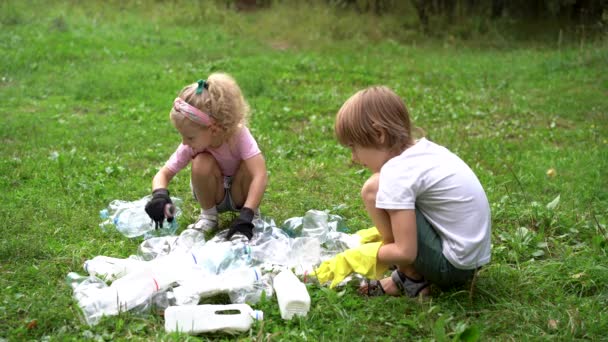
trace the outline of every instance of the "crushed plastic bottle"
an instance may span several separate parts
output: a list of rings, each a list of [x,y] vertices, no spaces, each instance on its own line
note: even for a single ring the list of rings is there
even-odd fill
[[[272,298],[274,291],[272,285],[272,275],[268,273],[262,275],[261,279],[254,281],[251,287],[246,287],[232,290],[228,292],[231,303],[244,303],[255,304],[259,302],[264,294],[266,298]]]
[[[186,229],[181,232],[179,236],[172,236],[152,237],[145,240],[141,243],[138,249],[138,254],[145,260],[151,260],[161,256],[167,255],[174,252],[186,252],[190,250],[195,246],[204,244],[205,242],[204,234],[200,231],[193,229]]]
[[[180,282],[180,286],[173,289],[173,294],[178,305],[196,305],[201,298],[211,297],[222,293],[239,292],[261,292],[262,286],[254,286],[263,280],[260,268],[240,267],[239,268],[231,269],[220,274],[210,274],[201,269],[192,271],[188,279]]]
[[[90,275],[99,277],[107,281],[112,281],[121,277],[132,271],[138,270],[145,267],[146,262],[132,258],[123,259],[104,256],[97,256],[92,259],[85,261],[83,268]]]
[[[328,222],[329,216],[326,211],[312,210],[308,210],[302,220],[302,237],[315,237],[319,239],[320,243],[324,243],[326,241],[329,230]]]
[[[115,200],[110,203],[107,208],[100,211],[100,217],[105,220],[99,226],[105,229],[110,226],[115,226],[117,230],[127,237],[132,238],[140,236],[147,238],[154,236],[174,235],[178,227],[177,219],[181,214],[179,207],[182,199],[171,197],[175,208],[175,218],[169,223],[166,219],[163,223],[163,227],[156,230],[152,221],[145,211],[145,206],[151,198],[151,196],[146,196],[138,200],[132,202],[120,200]]]
[[[286,232],[289,236],[293,238],[296,237],[300,237],[302,234],[302,217],[293,217],[284,221],[282,225],[281,224],[281,229]]]
[[[311,210],[302,217],[290,219],[281,227],[277,227],[273,220],[265,217],[254,221],[254,236],[250,241],[239,239],[225,241],[225,230],[207,242],[198,230],[185,229],[179,237],[174,235],[149,238],[141,243],[138,257],[133,258],[142,263],[139,267],[121,259],[106,257],[94,258],[87,262],[86,271],[109,280],[117,278],[111,285],[95,276],[69,275],[68,282],[74,290],[74,295],[88,323],[92,325],[97,323],[101,317],[115,315],[122,311],[141,312],[156,307],[162,309],[177,303],[197,304],[201,297],[214,293],[227,293],[232,303],[256,303],[264,292],[269,299],[274,293],[272,276],[287,268],[292,268],[305,279],[319,262],[359,243],[359,236],[339,232],[345,229],[341,217],[323,211]],[[306,299],[289,298],[284,291],[281,295],[284,308],[303,313],[307,306]],[[105,212],[106,223],[113,226],[119,204],[113,203]],[[188,288],[195,288],[193,281],[201,283],[201,277],[204,288],[188,292]],[[249,270],[260,269],[254,282]],[[139,211],[145,213],[143,209],[148,198],[142,198]],[[292,224],[291,234],[284,226]],[[281,288],[280,278],[274,285]],[[291,291],[299,286],[285,287]],[[301,306],[286,305],[290,302]],[[241,271],[248,274],[236,275]],[[145,215],[146,224],[150,221]]]

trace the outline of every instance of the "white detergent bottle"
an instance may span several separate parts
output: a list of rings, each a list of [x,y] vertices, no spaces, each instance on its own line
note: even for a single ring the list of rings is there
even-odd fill
[[[239,304],[217,305],[205,304],[203,305],[194,305],[172,306],[168,307],[165,311],[165,326],[166,332],[182,332],[192,334],[197,334],[207,332],[226,332],[230,333],[243,332],[250,330],[254,320],[263,320],[263,311],[253,310],[248,304]]]
[[[287,269],[275,276],[273,280],[273,286],[275,290],[282,318],[285,320],[290,320],[295,315],[302,316],[306,316],[310,307],[310,298],[305,284],[301,282],[293,272],[289,269]]]

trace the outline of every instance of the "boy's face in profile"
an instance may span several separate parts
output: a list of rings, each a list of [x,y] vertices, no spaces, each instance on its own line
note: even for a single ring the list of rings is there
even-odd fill
[[[381,167],[390,159],[395,155],[386,150],[373,147],[364,147],[357,145],[351,145],[350,147],[352,155],[353,162],[357,163],[367,168],[374,173],[380,172]]]

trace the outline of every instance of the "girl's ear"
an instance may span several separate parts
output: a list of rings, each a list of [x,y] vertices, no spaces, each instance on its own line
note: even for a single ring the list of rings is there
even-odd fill
[[[221,131],[220,127],[216,124],[214,123],[209,126],[209,131],[210,129],[211,133],[216,134]]]

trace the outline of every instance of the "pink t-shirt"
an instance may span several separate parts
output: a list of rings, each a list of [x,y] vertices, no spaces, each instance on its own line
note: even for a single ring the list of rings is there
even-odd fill
[[[257,143],[246,126],[242,128],[234,134],[230,141],[224,143],[217,148],[207,148],[200,151],[196,151],[184,144],[180,144],[176,150],[164,165],[174,174],[185,168],[196,155],[203,152],[207,152],[211,153],[218,163],[223,175],[226,176],[233,176],[236,172],[239,165],[242,160],[246,160],[261,153]]]

